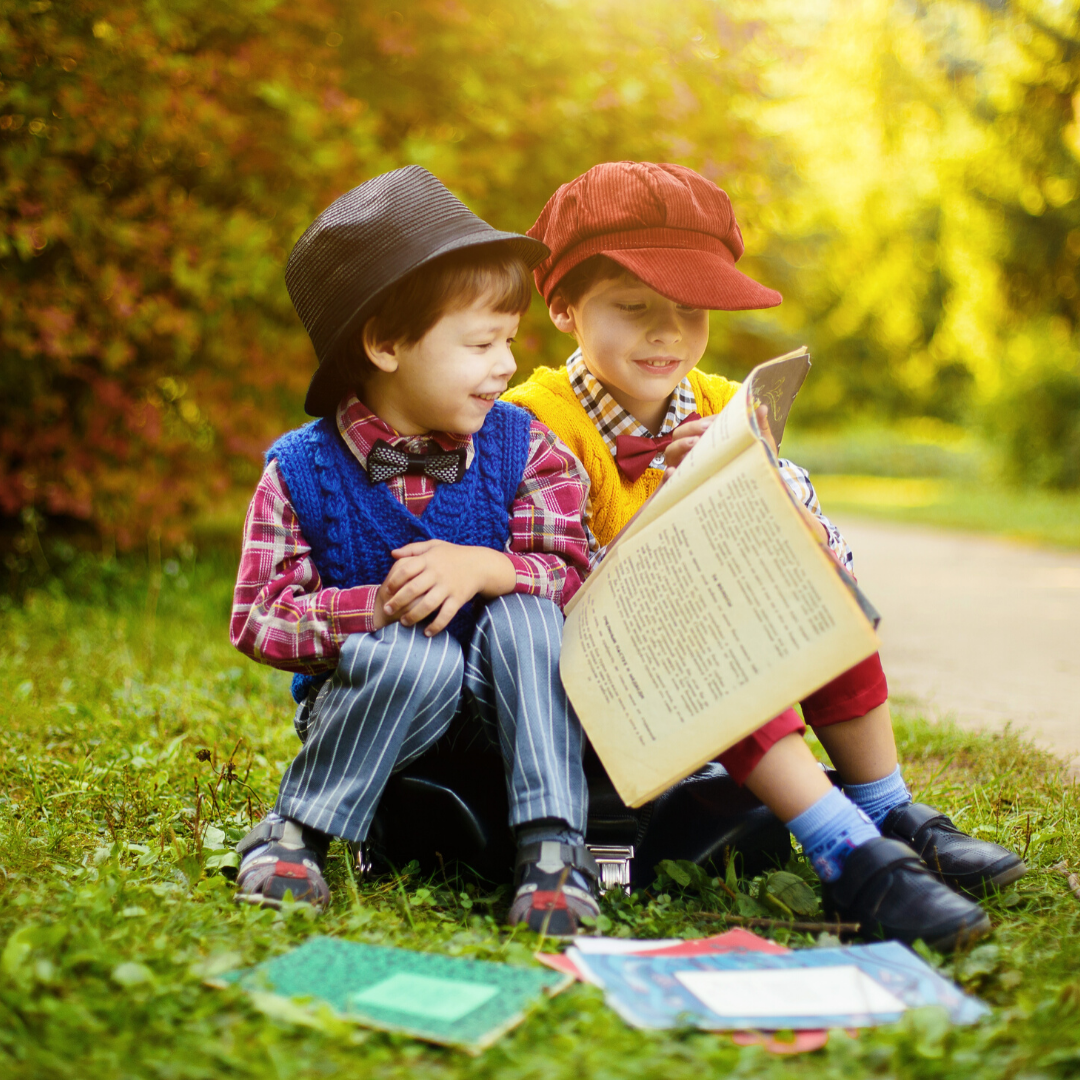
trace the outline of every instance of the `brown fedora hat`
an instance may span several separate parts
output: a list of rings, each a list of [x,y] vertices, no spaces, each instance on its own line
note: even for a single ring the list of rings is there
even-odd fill
[[[286,265],[285,278],[289,295],[313,343],[319,364],[306,394],[305,409],[310,416],[330,416],[349,387],[337,361],[349,332],[375,313],[387,290],[411,272],[438,257],[470,246],[505,244],[532,269],[550,253],[543,242],[524,235],[496,230],[472,212],[427,170],[414,164],[376,177],[342,195],[316,217],[294,246]]]

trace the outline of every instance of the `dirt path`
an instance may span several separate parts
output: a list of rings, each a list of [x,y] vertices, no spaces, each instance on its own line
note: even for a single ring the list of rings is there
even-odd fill
[[[855,552],[855,568],[861,585],[882,614],[883,661],[893,695],[913,696],[926,705],[931,716],[952,716],[965,727],[1000,728],[1009,720],[1080,769],[1080,554],[1032,548],[992,538],[863,520],[843,521],[843,529]]]

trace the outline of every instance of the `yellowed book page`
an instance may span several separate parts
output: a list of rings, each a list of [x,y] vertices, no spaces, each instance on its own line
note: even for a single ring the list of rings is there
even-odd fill
[[[877,637],[833,560],[800,516],[764,445],[758,442],[691,493],[666,517],[618,544],[592,578],[587,594],[566,620],[561,666],[562,681],[584,727],[622,799],[632,807],[650,800],[785,709],[879,649]]]

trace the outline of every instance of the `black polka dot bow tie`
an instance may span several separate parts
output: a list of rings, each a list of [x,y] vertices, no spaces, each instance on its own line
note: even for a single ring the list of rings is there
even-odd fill
[[[383,440],[377,440],[373,446],[367,460],[368,475],[372,483],[384,482],[394,477],[408,474],[415,475],[426,475],[441,483],[457,483],[464,477],[467,451],[464,447],[451,451],[435,449],[426,452],[412,453],[393,446]]]

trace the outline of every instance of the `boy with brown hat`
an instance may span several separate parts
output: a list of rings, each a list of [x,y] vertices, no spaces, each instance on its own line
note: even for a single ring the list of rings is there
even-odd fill
[[[574,336],[579,346],[561,370],[541,368],[505,398],[525,407],[563,439],[584,464],[592,481],[592,526],[601,545],[610,543],[733,395],[737,384],[695,370],[708,342],[708,311],[775,307],[782,297],[741,273],[734,265],[743,253],[742,237],[726,192],[685,166],[619,161],[596,166],[555,192],[529,233],[552,251],[533,273],[556,327]],[[803,714],[832,759],[844,787],[834,788],[803,740],[804,723],[791,708],[719,756],[719,761],[787,824],[825,884],[827,905],[844,919],[861,923],[865,934],[927,943],[944,950],[989,931],[989,919],[962,891],[976,896],[1020,878],[1026,867],[1012,851],[963,835],[944,814],[911,800],[898,765],[883,670],[876,654],[802,701]],[[780,459],[785,479],[842,566],[851,572],[851,554],[838,530],[823,516],[806,472]]]
[[[517,889],[509,918],[555,935],[574,934],[583,915],[596,916],[596,865],[584,844],[587,792],[582,766],[582,733],[558,678],[561,608],[589,570],[589,543],[583,520],[589,482],[571,452],[540,422],[498,399],[516,369],[510,346],[532,292],[529,271],[549,253],[542,241],[492,229],[423,168],[412,166],[368,180],[322,212],[298,241],[286,265],[286,286],[319,356],[305,406],[318,420],[283,436],[271,448],[247,517],[231,627],[232,643],[251,658],[294,673],[295,725],[303,745],[283,777],[274,811],[239,843],[238,902],[277,907],[286,896],[324,908],[330,899],[323,873],[330,837],[363,842],[390,774],[431,747],[458,715],[499,741],[517,843]]]

